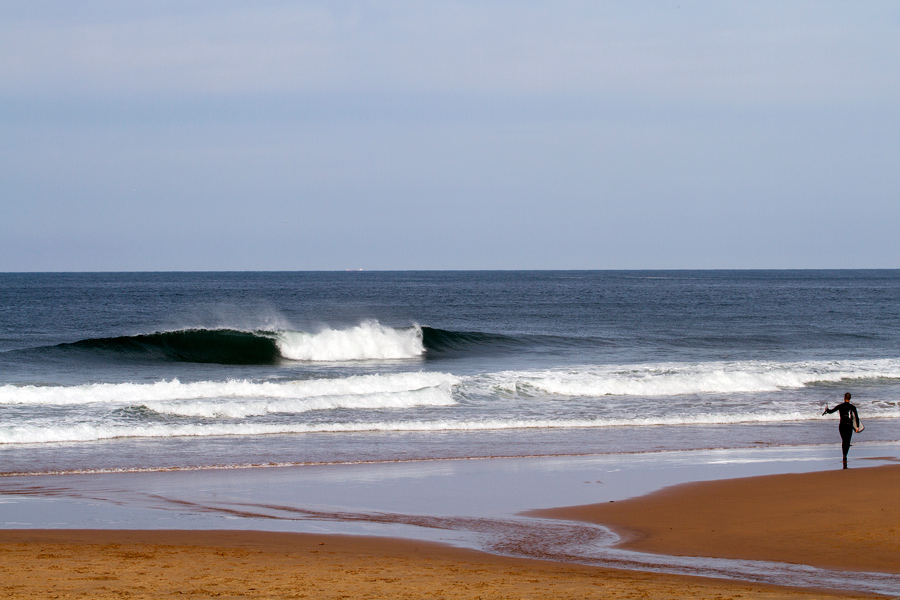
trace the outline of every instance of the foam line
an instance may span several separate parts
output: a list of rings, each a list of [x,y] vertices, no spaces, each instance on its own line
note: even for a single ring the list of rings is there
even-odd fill
[[[178,380],[165,380],[147,384],[131,383],[104,383],[73,386],[29,386],[6,385],[0,386],[0,405],[73,405],[97,403],[125,406],[180,400],[221,399],[233,398],[248,399],[302,399],[324,397],[399,393],[441,386],[448,389],[460,381],[456,376],[442,373],[423,372],[411,373],[363,375],[331,379],[256,382],[247,380],[206,381],[182,383]]]
[[[810,384],[851,380],[900,379],[900,359],[883,359],[863,361],[813,361],[793,362],[751,361],[688,363],[666,363],[631,365],[586,366],[559,370],[533,371],[506,371],[485,376],[486,385],[498,387],[512,393],[577,397],[624,396],[669,396],[691,394],[765,392],[801,388]]]
[[[308,424],[298,423],[268,424],[256,423],[183,424],[174,425],[150,424],[140,426],[75,424],[67,425],[34,425],[11,427],[0,427],[0,444],[11,444],[92,441],[105,439],[149,437],[153,438],[226,436],[347,432],[406,432],[473,431],[522,429],[599,428],[630,426],[634,427],[755,423],[773,423],[809,420],[808,412],[787,413],[727,414],[719,413],[647,418],[569,419],[523,419],[472,421],[437,420],[433,421],[400,421],[356,422]]]
[[[290,399],[266,401],[242,401],[220,402],[202,401],[180,402],[145,402],[144,407],[157,413],[180,416],[235,419],[282,413],[295,414],[319,410],[352,409],[398,409],[422,406],[451,406],[455,403],[448,388],[425,388],[421,390],[342,396],[332,396],[303,399]]]

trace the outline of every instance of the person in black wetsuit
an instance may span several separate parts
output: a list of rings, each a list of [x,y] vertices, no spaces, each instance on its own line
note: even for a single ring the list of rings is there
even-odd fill
[[[859,419],[856,406],[850,403],[851,395],[849,392],[844,394],[844,402],[830,409],[826,406],[825,410],[822,414],[830,414],[839,411],[840,415],[839,431],[842,441],[843,460],[846,463],[852,435],[855,429],[858,425]]]

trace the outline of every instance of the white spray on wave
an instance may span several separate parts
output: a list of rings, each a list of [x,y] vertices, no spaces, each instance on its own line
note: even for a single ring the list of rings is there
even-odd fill
[[[300,361],[343,361],[409,359],[421,357],[425,352],[421,327],[417,326],[397,329],[384,326],[376,321],[366,321],[357,326],[346,329],[333,329],[327,328],[315,333],[284,331],[277,334],[276,343],[282,356],[286,359]]]

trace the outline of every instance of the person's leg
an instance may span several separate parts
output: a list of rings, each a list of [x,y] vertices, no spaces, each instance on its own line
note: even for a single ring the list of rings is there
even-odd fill
[[[843,458],[846,460],[849,449],[851,445],[851,440],[853,432],[851,426],[840,426],[839,430],[842,440],[842,446]]]

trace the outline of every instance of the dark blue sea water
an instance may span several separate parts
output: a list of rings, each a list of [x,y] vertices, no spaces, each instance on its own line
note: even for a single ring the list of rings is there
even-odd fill
[[[835,420],[821,415],[823,405],[851,391],[867,429],[860,440],[900,440],[900,271],[395,272],[0,274],[0,471],[7,473],[113,469],[145,469],[463,457],[629,452],[653,450],[834,443],[837,437]]]

